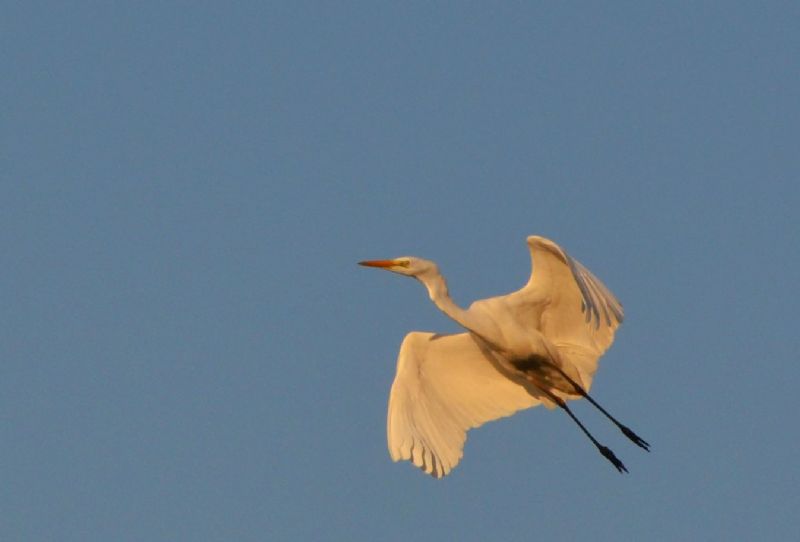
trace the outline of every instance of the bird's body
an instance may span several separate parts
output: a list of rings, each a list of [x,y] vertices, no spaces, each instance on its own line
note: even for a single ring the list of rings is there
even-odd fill
[[[588,396],[598,359],[613,342],[614,332],[623,319],[622,307],[616,298],[599,280],[552,241],[532,235],[528,240],[533,270],[530,281],[517,292],[473,302],[468,309],[459,308],[449,296],[445,280],[434,263],[420,258],[409,257],[361,262],[365,266],[382,268],[416,278],[425,285],[434,304],[467,331],[453,336],[411,331],[403,340],[398,358],[397,374],[390,395],[387,430],[390,455],[395,460],[409,460],[436,478],[446,475],[460,460],[467,430],[487,422],[539,404],[564,409],[605,456],[622,472],[625,468],[609,449],[599,444],[566,406],[566,401],[586,397],[617,425],[632,440],[645,449],[647,444],[626,427],[620,424]]]

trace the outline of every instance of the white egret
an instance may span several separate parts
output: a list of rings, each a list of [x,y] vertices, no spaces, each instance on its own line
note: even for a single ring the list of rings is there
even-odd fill
[[[467,431],[488,422],[540,404],[550,408],[560,407],[569,415],[597,448],[621,472],[628,470],[610,449],[599,443],[570,410],[565,401],[586,398],[638,446],[649,450],[648,444],[607,412],[588,395],[599,358],[613,342],[615,330],[623,320],[623,309],[618,300],[592,273],[553,242],[542,237],[527,237],[533,269],[530,279],[522,289],[507,295],[476,301],[467,309],[459,308],[449,296],[446,282],[434,262],[415,257],[362,261],[360,265],[384,269],[418,279],[426,288],[433,303],[468,332],[448,335],[414,331],[406,335],[400,348],[396,376],[391,389],[387,421],[388,448],[393,461],[408,460],[436,478],[447,475],[461,460]]]

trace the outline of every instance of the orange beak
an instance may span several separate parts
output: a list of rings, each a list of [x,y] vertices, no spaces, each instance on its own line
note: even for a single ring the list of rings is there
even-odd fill
[[[396,260],[371,260],[367,261],[362,261],[357,263],[360,265],[370,267],[383,268],[387,268],[392,267],[397,265]]]

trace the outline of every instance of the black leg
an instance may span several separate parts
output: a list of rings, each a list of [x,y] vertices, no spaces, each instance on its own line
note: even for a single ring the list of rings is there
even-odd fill
[[[554,364],[551,364],[564,378],[568,380],[578,393],[580,395],[585,398],[619,428],[623,433],[627,437],[638,446],[649,452],[650,445],[629,428],[618,421],[600,405],[578,384],[567,375],[561,368]]]
[[[597,448],[604,457],[609,460],[620,473],[629,472],[624,465],[616,456],[611,449],[599,443],[573,413],[564,400],[558,397],[548,390],[549,389],[535,378],[529,375],[528,377],[533,384],[539,389],[549,398],[567,413],[570,417]]]
[[[610,461],[620,473],[624,472],[627,473],[628,471],[624,465],[615,455],[612,450],[607,447],[600,444],[583,425],[571,411],[567,405],[562,401],[559,405],[575,422],[589,439],[590,439],[604,457]]]

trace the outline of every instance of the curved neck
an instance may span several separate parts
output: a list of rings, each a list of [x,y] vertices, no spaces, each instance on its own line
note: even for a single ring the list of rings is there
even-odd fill
[[[416,277],[419,281],[423,283],[427,289],[431,300],[440,310],[463,327],[468,330],[483,338],[488,338],[484,330],[482,330],[474,315],[467,310],[460,307],[450,298],[446,282],[443,276],[437,272],[422,274]]]

